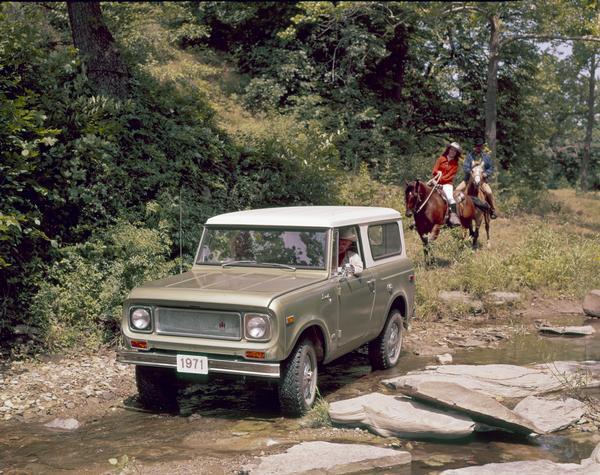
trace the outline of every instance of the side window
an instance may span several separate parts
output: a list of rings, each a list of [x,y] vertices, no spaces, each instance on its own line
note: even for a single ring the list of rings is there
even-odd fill
[[[337,266],[342,266],[345,261],[347,262],[349,257],[352,253],[357,254],[362,262],[362,258],[359,241],[359,230],[357,226],[349,226],[347,227],[343,227],[336,231],[338,234],[338,255]]]
[[[373,258],[375,260],[399,254],[402,252],[402,247],[401,243],[399,227],[397,222],[388,223],[368,226],[368,232],[369,244]]]

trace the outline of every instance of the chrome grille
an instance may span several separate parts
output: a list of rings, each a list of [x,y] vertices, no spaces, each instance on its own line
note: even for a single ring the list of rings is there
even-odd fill
[[[241,314],[232,312],[227,312],[187,309],[157,307],[155,311],[157,333],[160,334],[182,336],[201,337],[230,340],[241,340]]]

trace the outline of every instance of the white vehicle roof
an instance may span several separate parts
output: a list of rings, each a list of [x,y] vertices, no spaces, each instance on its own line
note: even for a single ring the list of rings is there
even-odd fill
[[[392,208],[353,206],[299,206],[295,207],[289,207],[269,208],[234,212],[215,216],[207,220],[206,225],[242,225],[288,227],[322,227],[327,228],[390,220],[396,220],[401,218],[400,213]]]

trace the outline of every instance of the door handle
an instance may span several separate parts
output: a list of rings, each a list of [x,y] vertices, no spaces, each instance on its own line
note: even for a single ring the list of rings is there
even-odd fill
[[[370,279],[372,280],[368,280],[367,283],[371,292],[375,292],[375,287],[376,279]]]
[[[327,301],[331,302],[331,300],[332,300],[329,292],[325,292],[327,293],[323,293],[321,299],[323,301]]]

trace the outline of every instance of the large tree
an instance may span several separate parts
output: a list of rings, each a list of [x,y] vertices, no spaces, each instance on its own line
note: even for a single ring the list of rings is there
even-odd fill
[[[476,4],[470,2],[465,4],[453,4],[445,10],[444,15],[454,16],[467,13],[473,15],[471,21],[478,23],[486,22],[489,29],[487,79],[485,110],[485,134],[486,140],[492,151],[492,155],[496,154],[497,135],[498,71],[503,52],[510,43],[517,41],[580,41],[600,44],[600,36],[594,36],[595,29],[588,26],[598,24],[598,9],[588,9],[586,0],[574,0],[569,2],[550,1],[544,4],[531,4],[527,2]],[[567,20],[570,18],[579,17],[581,9],[589,13],[583,23]]]
[[[129,89],[129,75],[128,70],[121,57],[115,41],[104,20],[99,2],[67,1],[70,26],[74,45],[78,50],[86,69],[87,76],[93,88],[100,93],[120,98],[127,97]]]

